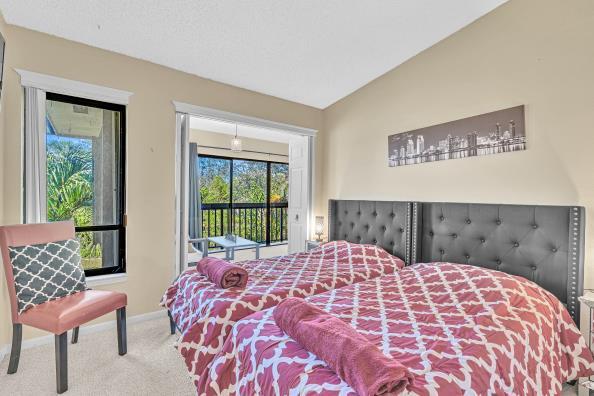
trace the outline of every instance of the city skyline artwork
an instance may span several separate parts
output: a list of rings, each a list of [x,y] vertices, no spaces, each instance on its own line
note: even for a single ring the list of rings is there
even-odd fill
[[[390,167],[445,160],[525,150],[526,144],[524,105],[470,117],[388,136],[388,162]]]

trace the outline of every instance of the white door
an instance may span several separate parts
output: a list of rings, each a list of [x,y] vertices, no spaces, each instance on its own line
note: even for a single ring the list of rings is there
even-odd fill
[[[176,125],[176,223],[176,267],[174,272],[175,276],[187,269],[188,239],[188,213],[189,201],[188,186],[189,176],[188,172],[189,168],[188,162],[189,146],[189,123],[190,117],[188,114],[176,113],[177,120]]]
[[[296,135],[290,138],[289,145],[289,185],[288,230],[288,252],[293,253],[305,250],[305,245],[308,233],[310,185],[309,168],[310,161],[309,156],[309,137]]]

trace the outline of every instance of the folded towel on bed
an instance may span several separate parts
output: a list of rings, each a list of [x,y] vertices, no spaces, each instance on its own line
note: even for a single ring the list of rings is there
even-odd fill
[[[224,260],[213,257],[205,257],[197,265],[197,271],[207,276],[209,280],[221,288],[227,289],[233,287],[246,287],[248,279],[248,274],[246,270],[239,266],[228,262]]]
[[[275,321],[279,328],[309,351],[321,359],[360,395],[393,395],[402,391],[413,379],[407,368],[392,358],[384,355],[376,345],[372,343],[347,323],[300,298],[291,297],[284,300],[274,309],[273,316]]]

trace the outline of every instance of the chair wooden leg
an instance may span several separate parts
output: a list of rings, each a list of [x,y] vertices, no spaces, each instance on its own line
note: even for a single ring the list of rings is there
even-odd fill
[[[13,374],[17,372],[20,357],[22,338],[22,324],[18,323],[14,323],[13,328],[12,343],[11,352],[8,369],[8,374]]]
[[[126,308],[122,307],[116,311],[117,323],[118,352],[120,356],[127,354],[127,342],[126,319]]]
[[[72,344],[76,344],[78,342],[79,328],[77,325],[72,331],[72,337],[71,342]]]
[[[168,314],[170,326],[170,332],[173,336],[176,332],[176,327],[175,322],[174,322],[171,314],[169,310],[168,313]]]
[[[68,364],[67,355],[68,335],[67,331],[63,333],[55,336],[55,347],[56,369],[56,373],[57,393],[60,394],[64,392],[68,389]]]

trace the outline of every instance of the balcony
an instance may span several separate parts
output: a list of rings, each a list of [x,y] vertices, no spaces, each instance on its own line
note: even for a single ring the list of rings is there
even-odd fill
[[[223,235],[230,233],[255,241],[267,246],[286,243],[288,238],[287,222],[288,218],[288,203],[214,203],[201,205],[202,223],[202,236],[206,237]],[[216,249],[216,245],[212,245],[208,248]]]
[[[257,242],[266,247],[286,244],[288,240],[288,164],[262,160],[253,160],[200,154],[197,159],[200,177],[199,184],[200,196],[194,195],[190,200],[190,206],[200,209],[201,219],[196,218],[194,223],[190,227],[190,236],[212,237],[225,235],[230,233]],[[263,256],[269,256],[274,249],[264,249],[261,252]],[[211,244],[208,251],[216,252],[218,246]]]

